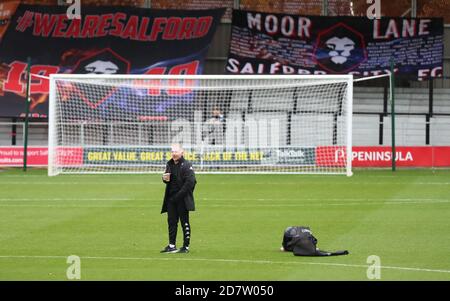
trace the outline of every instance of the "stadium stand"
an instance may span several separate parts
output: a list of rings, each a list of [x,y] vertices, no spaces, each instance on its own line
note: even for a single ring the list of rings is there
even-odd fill
[[[98,0],[85,0],[82,5],[97,5],[132,6],[162,9],[192,9],[222,7],[228,8],[217,31],[207,58],[205,69],[205,74],[221,73],[228,54],[228,47],[224,45],[224,41],[229,41],[231,25],[231,8],[271,12],[316,15],[349,15],[363,15],[367,6],[364,0],[353,4],[353,8],[339,0],[328,0],[325,7],[322,1],[297,1],[287,0],[274,2],[254,0],[225,0],[221,1],[207,0],[116,0],[112,1]],[[450,145],[450,79],[434,80],[434,89],[430,92],[427,82],[402,82],[396,89],[397,138],[398,145]],[[308,111],[308,104],[302,101],[301,96],[297,97],[297,103],[290,101],[288,96],[280,101],[279,97],[269,97],[257,94],[249,95],[249,91],[233,92],[226,116],[229,123],[265,120],[264,111],[276,107],[282,119],[280,130],[282,134],[280,141],[296,143],[301,141],[303,127],[301,125],[308,122],[307,117],[302,118],[295,112]],[[376,87],[355,87],[353,109],[353,145],[390,145],[390,106],[387,102],[386,92],[382,86]],[[0,146],[22,145],[23,119],[0,118]],[[417,17],[431,17],[443,15],[446,24],[450,23],[450,13],[445,1],[432,0],[428,1],[419,1],[414,9]],[[30,145],[47,145],[47,125],[32,122],[30,128]],[[409,0],[383,3],[382,10],[387,11],[392,15],[412,14]],[[164,141],[164,137],[154,134],[155,127],[143,127],[136,130],[142,131],[141,141],[129,141],[135,143],[144,143],[153,139]],[[69,5],[62,0],[25,0],[19,2],[27,4],[56,5]],[[449,76],[450,48],[444,47],[444,74]],[[450,37],[450,26],[445,24],[444,33],[444,44],[448,44]],[[324,124],[335,118],[332,116],[324,116]],[[232,127],[226,129],[226,135],[237,129]],[[107,143],[120,143],[112,137]],[[94,139],[104,141],[100,135]],[[288,120],[292,120],[289,131]],[[249,99],[244,103],[242,99]]]

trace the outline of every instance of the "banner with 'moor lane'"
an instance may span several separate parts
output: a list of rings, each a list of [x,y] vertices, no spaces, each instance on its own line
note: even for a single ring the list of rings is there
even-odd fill
[[[384,18],[371,20],[364,17],[332,17],[291,15],[235,10],[233,14],[232,33],[226,72],[233,74],[351,74],[362,77],[385,74],[390,72],[390,62],[393,58],[396,73],[418,79],[424,79],[432,77],[441,77],[443,73],[443,18]]]

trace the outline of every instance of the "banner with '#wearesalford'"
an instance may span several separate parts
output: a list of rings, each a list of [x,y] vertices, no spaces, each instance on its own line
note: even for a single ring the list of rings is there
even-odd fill
[[[0,38],[0,116],[7,117],[24,116],[25,106],[27,57],[31,57],[31,73],[46,76],[55,73],[98,74],[201,74],[208,49],[225,9],[201,10],[161,10],[127,7],[96,7],[82,6],[80,19],[69,19],[66,6],[19,5],[11,19],[7,29]],[[49,81],[41,77],[32,77],[31,88],[31,117],[46,117],[48,113],[48,97]]]
[[[234,10],[231,41],[226,71],[233,74],[352,74],[359,77],[364,77],[390,73],[390,60],[394,59],[395,73],[418,79],[424,79],[432,77],[441,77],[443,73],[443,18],[412,19],[400,18],[384,18],[371,20],[364,17],[337,17],[303,16]]]

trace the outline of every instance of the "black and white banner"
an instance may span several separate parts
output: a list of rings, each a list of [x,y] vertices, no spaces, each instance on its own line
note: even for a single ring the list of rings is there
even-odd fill
[[[371,20],[364,17],[329,17],[280,14],[235,10],[233,14],[232,34],[226,72],[234,74],[352,74],[359,77],[378,75],[390,72],[390,62],[393,58],[396,73],[420,79],[443,76],[443,18],[416,18],[412,19],[400,18],[384,18]]]

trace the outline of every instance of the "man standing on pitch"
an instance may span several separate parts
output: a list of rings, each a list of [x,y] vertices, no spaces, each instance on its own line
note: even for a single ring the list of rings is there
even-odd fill
[[[183,155],[184,151],[180,144],[173,144],[171,148],[171,153],[172,159],[167,162],[165,172],[162,179],[166,186],[163,204],[161,213],[167,212],[168,216],[169,245],[162,250],[161,253],[188,253],[189,249],[191,230],[189,220],[189,211],[195,211],[195,206],[193,193],[196,183],[195,173],[190,162],[184,159]],[[176,240],[178,224],[179,219],[182,226],[184,242],[183,247],[178,250],[176,247]]]

